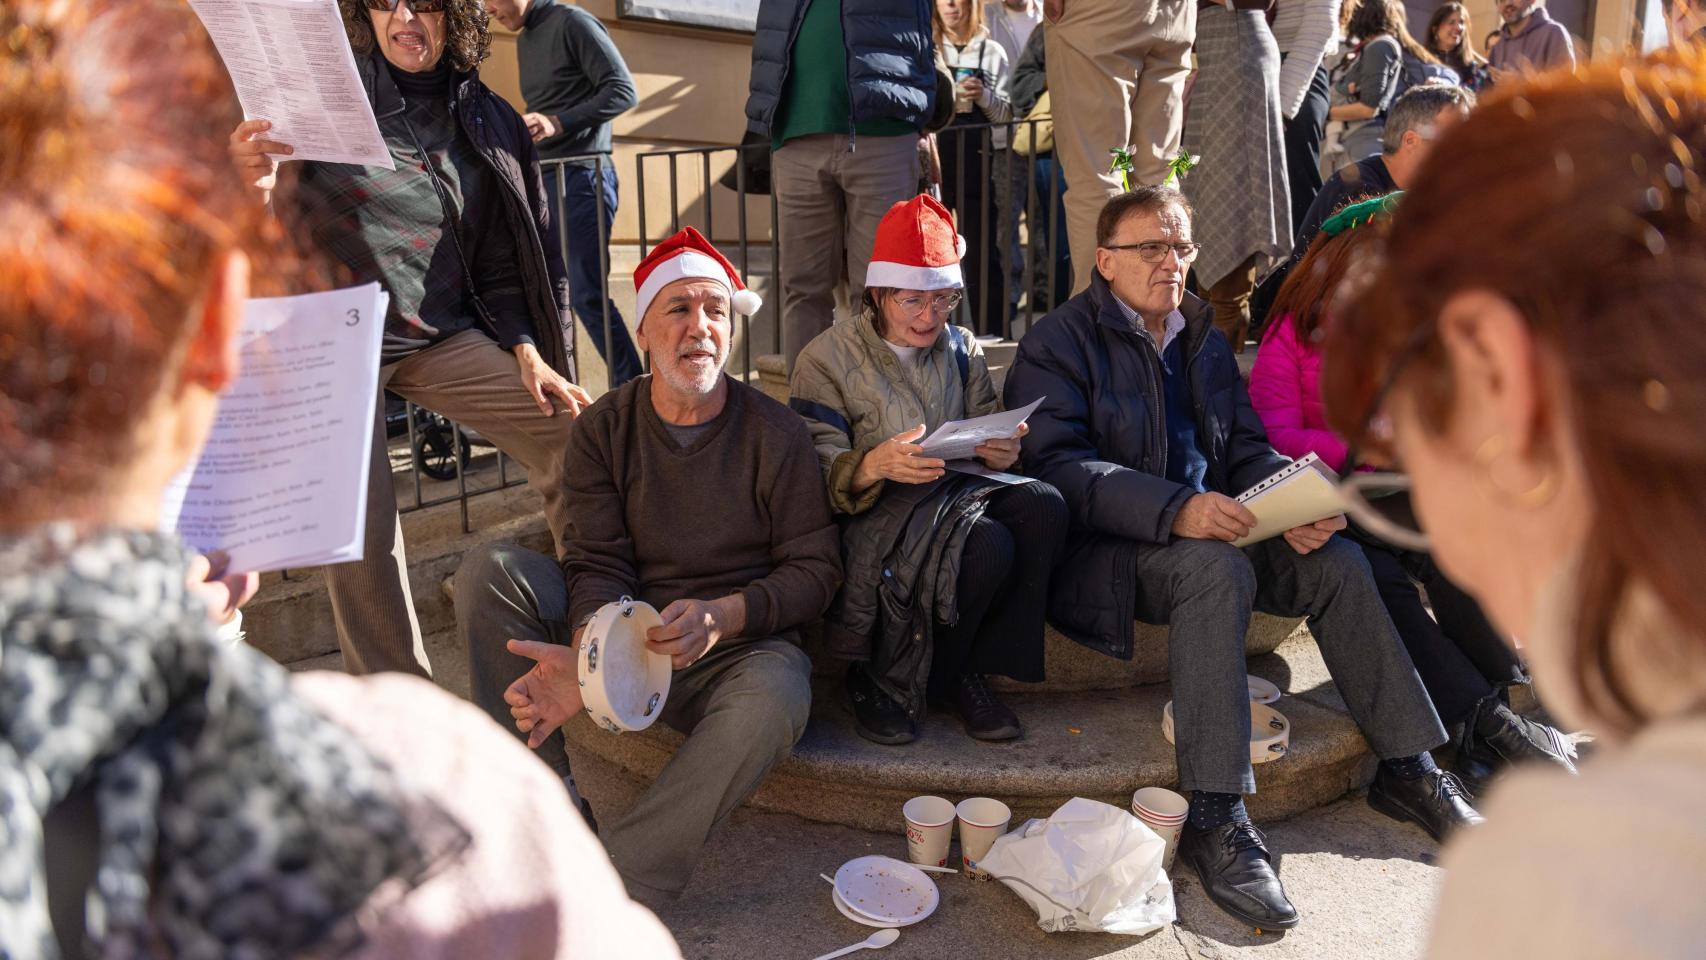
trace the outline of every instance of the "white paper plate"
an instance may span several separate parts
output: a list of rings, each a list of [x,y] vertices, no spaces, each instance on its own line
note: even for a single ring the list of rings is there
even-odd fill
[[[1264,704],[1272,704],[1282,697],[1282,692],[1277,685],[1263,678],[1252,675],[1247,675],[1247,686],[1250,699],[1254,702]]]
[[[883,856],[869,856],[847,861],[835,874],[835,889],[844,904],[855,912],[882,924],[909,925],[930,916],[939,904],[939,891],[929,876],[909,864]]]
[[[841,897],[838,891],[832,889],[832,900],[837,910],[850,920],[866,926],[882,928],[900,928],[903,924],[882,922],[858,913],[847,906]]]

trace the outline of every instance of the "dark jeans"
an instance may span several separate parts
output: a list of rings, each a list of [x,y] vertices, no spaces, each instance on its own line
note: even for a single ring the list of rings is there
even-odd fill
[[[1005,318],[1011,316],[1006,294],[998,215],[994,203],[996,192],[994,179],[1000,171],[988,128],[961,129],[965,125],[983,122],[981,111],[959,115],[951,126],[936,135],[943,174],[943,203],[954,211],[958,232],[967,244],[961,263],[971,327],[976,334],[1006,337]]]
[[[1065,178],[1052,152],[1036,155],[1033,175],[1030,228],[1031,259],[1033,274],[1031,289],[1035,312],[1040,316],[1069,299],[1073,274],[1070,259],[1070,247],[1066,235],[1066,216],[1064,206]],[[1050,282],[1051,264],[1054,272],[1052,288]]]
[[[1048,483],[1034,482],[1000,489],[992,494],[985,514],[975,522],[963,546],[957,586],[958,622],[935,630],[929,693],[936,698],[951,696],[960,677],[968,673],[996,674],[1027,682],[1038,682],[1044,678],[1043,634],[1050,572],[1061,551],[1070,516],[1060,493]]]
[[[1176,733],[1175,743],[1181,790],[1247,794],[1256,792],[1249,756],[1250,714],[1246,681],[1246,637],[1252,610],[1287,617],[1305,617],[1343,701],[1376,754],[1384,760],[1412,756],[1443,744],[1447,736],[1400,638],[1385,611],[1368,564],[1357,544],[1338,536],[1308,555],[1299,555],[1280,537],[1240,550],[1225,542],[1178,538],[1165,545],[1142,543],[1136,545],[1136,616],[1144,622],[1169,625],[1168,650]]]
[[[559,243],[568,275],[572,310],[609,370],[609,385],[612,389],[644,373],[641,361],[623,319],[614,303],[606,295],[609,233],[617,211],[618,183],[614,164],[606,157],[600,167],[553,164],[543,166],[544,186],[551,205],[550,216],[556,235],[549,242]],[[599,191],[603,193],[601,218]]]
[[[1476,602],[1441,573],[1427,554],[1398,550],[1353,534],[1365,554],[1383,602],[1443,722],[1450,725],[1468,721],[1477,703],[1501,687],[1526,679],[1521,660],[1485,616]],[[1425,588],[1434,611],[1431,617],[1416,584]]]

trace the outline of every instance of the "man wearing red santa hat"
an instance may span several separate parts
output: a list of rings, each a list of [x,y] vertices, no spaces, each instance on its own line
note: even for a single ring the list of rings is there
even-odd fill
[[[681,895],[710,830],[749,795],[804,732],[810,705],[810,662],[798,645],[797,627],[822,615],[842,581],[838,539],[807,426],[794,412],[724,373],[735,312],[751,315],[760,305],[725,258],[698,232],[688,227],[655,248],[636,269],[638,345],[649,354],[652,372],[610,392],[583,411],[571,431],[565,473],[570,516],[562,563],[508,543],[469,553],[456,579],[458,627],[471,658],[472,698],[497,721],[516,730],[574,791],[560,727],[583,709],[575,652],[586,624],[601,606],[626,596],[643,600],[659,610],[663,623],[646,635],[650,650],[671,656],[675,672],[659,719],[689,737],[631,810],[599,833],[633,897],[654,905]]]

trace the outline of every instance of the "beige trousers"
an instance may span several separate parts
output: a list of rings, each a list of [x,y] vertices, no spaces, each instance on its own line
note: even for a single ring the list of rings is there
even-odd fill
[[[1106,200],[1122,191],[1119,174],[1110,172],[1113,147],[1133,146],[1133,186],[1159,183],[1166,177],[1168,163],[1179,151],[1183,117],[1183,97],[1196,21],[1196,0],[1067,0],[1061,22],[1046,29],[1045,52],[1055,131],[1055,150],[1067,184],[1064,202],[1074,275],[1073,293],[1086,289],[1095,266],[1095,222]]]
[[[791,373],[795,359],[811,339],[830,327],[834,319],[835,289],[845,266],[851,310],[858,310],[878,223],[892,205],[916,195],[920,176],[917,135],[859,137],[852,152],[846,135],[817,134],[788,140],[772,157],[772,187],[778,208],[783,350]]]
[[[482,435],[527,471],[531,487],[543,497],[545,517],[560,553],[567,516],[563,481],[564,459],[572,418],[563,412],[546,418],[523,386],[515,358],[483,333],[470,329],[381,370],[381,387]],[[430,667],[412,602],[405,551],[385,433],[382,397],[376,417],[367,500],[364,560],[324,568],[345,669],[354,674],[395,671],[428,676]]]

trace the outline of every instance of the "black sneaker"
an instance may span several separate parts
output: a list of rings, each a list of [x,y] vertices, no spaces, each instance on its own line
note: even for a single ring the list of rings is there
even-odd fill
[[[1512,710],[1495,694],[1483,699],[1464,725],[1464,731],[1458,746],[1458,765],[1471,790],[1480,794],[1488,782],[1513,764],[1524,763],[1547,764],[1572,774],[1576,773],[1574,748],[1564,734],[1551,726],[1526,718]]]
[[[975,739],[987,741],[1000,741],[1023,738],[1023,726],[1013,711],[998,700],[988,686],[986,678],[981,674],[967,674],[961,677],[953,705],[963,721],[968,735]]]
[[[1299,923],[1299,914],[1284,892],[1261,833],[1248,819],[1205,830],[1198,830],[1187,822],[1181,834],[1177,854],[1196,871],[1205,893],[1216,906],[1235,918],[1253,927],[1267,929],[1290,929]]]
[[[884,745],[897,745],[909,743],[917,739],[919,732],[918,724],[908,715],[903,707],[870,679],[861,665],[853,664],[846,675],[845,687],[851,703],[858,733],[865,739]]]

